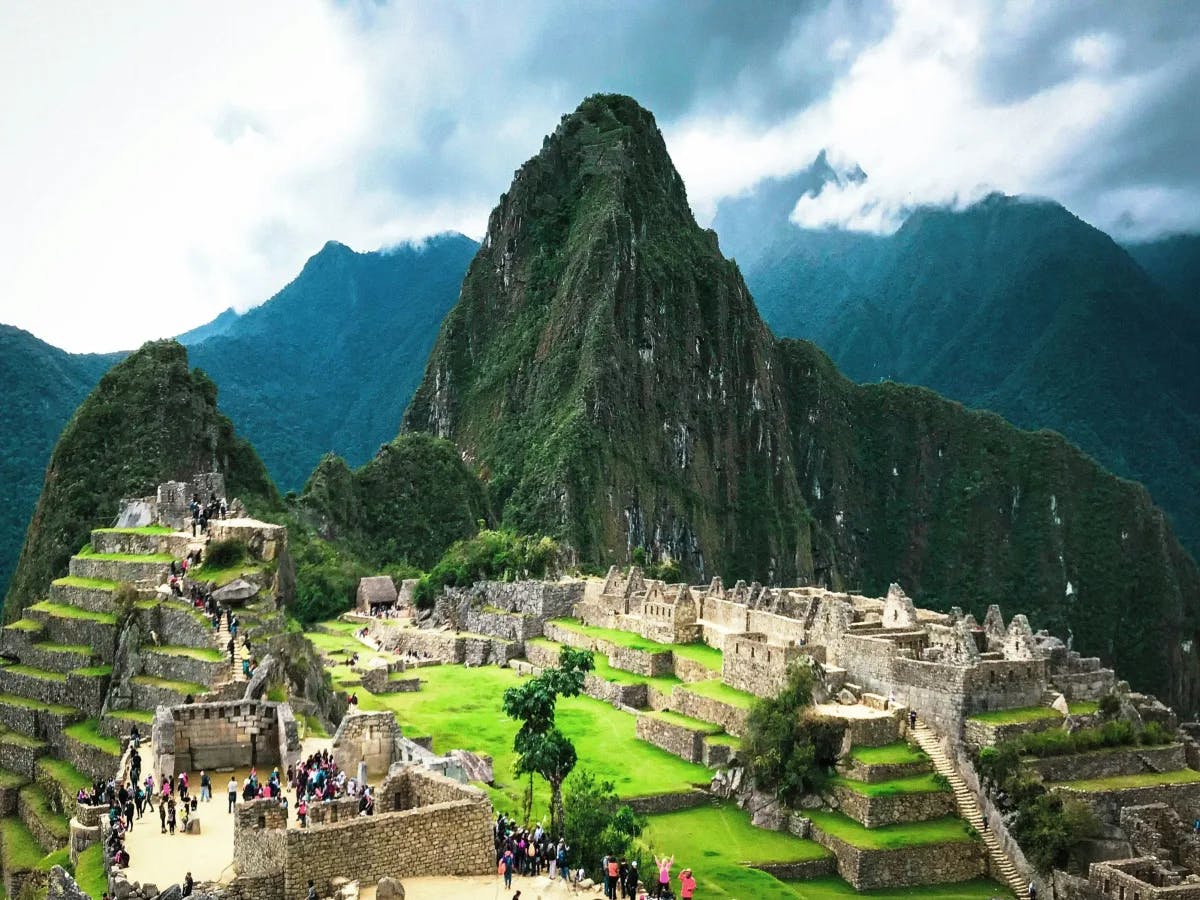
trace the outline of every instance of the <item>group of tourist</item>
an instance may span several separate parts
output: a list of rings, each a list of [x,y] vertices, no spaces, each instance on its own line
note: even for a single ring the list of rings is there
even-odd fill
[[[200,534],[206,534],[209,521],[220,518],[224,519],[227,514],[227,504],[225,498],[218,499],[214,491],[207,503],[202,503],[198,494],[194,494],[188,505],[192,520],[192,534],[194,538],[198,530]]]
[[[370,786],[346,774],[336,763],[327,748],[326,749],[312,755],[288,770],[289,782],[295,790],[297,818],[300,827],[307,827],[309,810],[311,804],[357,797],[359,815],[373,815],[375,811],[375,795]]]

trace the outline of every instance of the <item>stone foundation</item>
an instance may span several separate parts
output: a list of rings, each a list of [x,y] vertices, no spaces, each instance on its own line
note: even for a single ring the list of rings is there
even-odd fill
[[[978,843],[965,841],[925,845],[894,850],[879,850],[861,849],[823,831],[815,823],[812,827],[812,838],[835,854],[839,874],[857,890],[953,883],[977,878],[985,873],[984,855]]]
[[[663,719],[652,714],[639,714],[636,718],[635,736],[690,762],[697,763],[702,762],[704,755],[703,733]]]
[[[888,825],[909,822],[927,821],[955,815],[957,811],[953,793],[948,791],[921,793],[898,793],[870,797],[846,787],[838,785],[834,787],[834,794],[838,801],[841,811],[867,828],[876,828]]]
[[[1059,757],[1026,760],[1023,766],[1040,775],[1047,782],[1072,781],[1155,772],[1177,771],[1188,767],[1183,745],[1174,744],[1161,747],[1147,747],[1113,748]]]

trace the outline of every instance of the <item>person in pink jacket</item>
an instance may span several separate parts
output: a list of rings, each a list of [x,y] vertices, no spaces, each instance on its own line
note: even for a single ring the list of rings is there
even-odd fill
[[[679,878],[680,884],[680,893],[682,900],[692,900],[696,887],[696,882],[690,869],[686,868],[681,871]]]

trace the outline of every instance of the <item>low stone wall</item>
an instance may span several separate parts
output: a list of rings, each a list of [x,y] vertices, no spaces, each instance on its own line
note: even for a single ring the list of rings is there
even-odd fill
[[[341,821],[346,821],[359,815],[359,802],[357,798],[352,797],[313,803],[309,805],[308,819],[310,826],[335,823]]]
[[[80,654],[60,652],[44,649],[31,643],[27,647],[5,651],[14,653],[24,664],[48,671],[66,673],[74,669],[91,665],[92,653]]]
[[[61,836],[62,832],[67,832],[69,839],[69,827],[64,817],[57,822],[43,820],[33,806],[27,792],[20,795],[18,801],[18,814],[42,850],[49,853],[66,846],[68,840]]]
[[[220,661],[203,660],[184,655],[159,653],[148,650],[141,653],[142,665],[142,674],[166,679],[195,682],[206,685],[211,684],[223,673],[228,671],[230,665],[226,654]]]
[[[148,582],[155,585],[163,583],[169,575],[171,564],[158,562],[107,559],[95,557],[84,557],[74,556],[69,563],[69,574],[74,577],[87,578],[129,583]]]
[[[66,679],[61,681],[28,675],[13,671],[10,667],[0,665],[0,693],[17,695],[44,703],[64,705],[75,705],[66,701],[69,695]]]
[[[49,590],[49,599],[53,602],[94,612],[111,613],[115,611],[115,602],[113,590],[105,588],[84,587],[66,584],[57,581],[51,583]]]
[[[532,664],[540,668],[553,667],[558,665],[561,644],[549,644],[537,641],[530,641],[525,646],[525,657]]]
[[[177,705],[157,711],[152,733],[156,756],[149,771],[168,773],[255,765],[263,770],[277,764],[286,767],[298,755],[298,741],[289,733],[288,722],[295,728],[288,704],[257,700],[235,700]]]
[[[52,807],[67,817],[74,814],[77,804],[75,795],[57,781],[41,763],[40,759],[34,770],[33,780],[46,793]]]
[[[1174,744],[1161,747],[1146,747],[1114,748],[1064,756],[1024,760],[1024,766],[1049,782],[1103,778],[1152,772],[1178,771],[1187,767],[1186,755],[1182,744]]]
[[[147,534],[93,530],[90,541],[96,553],[134,555],[151,555],[164,552],[181,559],[186,553],[191,536],[183,534]]]
[[[627,798],[623,801],[636,813],[640,815],[648,815],[664,813],[694,808],[708,804],[712,802],[714,796],[702,789],[695,789],[691,791]]]
[[[1088,804],[1103,821],[1119,821],[1121,809],[1129,806],[1139,806],[1155,803],[1163,803],[1190,819],[1194,810],[1200,806],[1200,782],[1172,785],[1168,784],[1100,791],[1081,791],[1060,785],[1052,788],[1057,792],[1080,800]]]
[[[334,736],[331,751],[338,766],[344,771],[355,772],[360,762],[365,762],[369,773],[378,776],[387,773],[392,763],[397,757],[397,742],[401,733],[392,712],[348,712],[343,718]]]
[[[109,663],[113,662],[116,646],[117,627],[111,624],[95,622],[89,620],[52,616],[32,610],[28,615],[43,622],[44,636],[40,639],[57,644],[90,646],[95,654],[102,662]]]
[[[824,831],[814,823],[811,837],[836,855],[838,873],[858,891],[889,887],[900,887],[959,882],[979,877],[985,873],[985,860],[979,844],[965,841],[924,845],[893,850],[860,849]]]
[[[663,705],[655,706],[653,698],[648,698],[655,709],[670,709],[687,716],[720,725],[730,734],[740,737],[745,735],[749,711],[743,708],[691,692],[684,685],[675,688]]]
[[[702,761],[704,756],[703,733],[663,719],[652,714],[640,714],[636,717],[635,736],[689,762],[698,763]]]
[[[723,743],[711,743],[705,739],[702,749],[703,756],[701,761],[706,766],[714,769],[727,767],[734,761],[739,753],[735,748]]]
[[[573,647],[602,653],[608,657],[610,665],[615,668],[637,674],[655,677],[674,674],[674,655],[668,650],[649,652],[618,645],[609,641],[590,637],[554,622],[549,621],[544,624],[544,636],[553,641]],[[709,678],[715,677],[710,673]]]
[[[795,880],[805,880],[837,874],[837,858],[831,855],[821,858],[799,862],[772,864],[762,864],[753,867],[780,879]]]
[[[954,795],[948,791],[921,793],[897,793],[871,797],[837,784],[834,789],[841,811],[867,828],[875,828],[898,823],[927,821],[953,815],[957,812]]]
[[[62,740],[64,727],[81,719],[81,713],[60,714],[0,700],[0,724],[14,731],[59,745]]]
[[[467,610],[462,624],[465,630],[482,635],[491,635],[518,642],[540,635],[542,631],[542,623],[532,616],[521,613],[483,607],[472,607]]]
[[[608,681],[589,672],[585,677],[584,694],[617,707],[639,709],[644,708],[648,705],[647,696],[647,686],[644,684],[626,685]]]
[[[389,668],[380,666],[369,669],[362,673],[361,684],[366,690],[373,694],[381,694],[411,692],[416,692],[420,690],[420,679],[416,675],[406,678],[394,678]]]
[[[131,708],[153,710],[161,706],[171,707],[184,704],[186,696],[173,688],[154,684],[147,684],[130,681],[129,684]]]
[[[32,780],[35,776],[37,759],[48,749],[41,745],[30,746],[18,741],[0,740],[0,768],[17,773]]]
[[[119,757],[108,753],[100,748],[83,742],[69,736],[64,736],[63,749],[63,757],[78,770],[93,780],[110,780],[114,775],[120,761]]]
[[[900,737],[900,720],[898,716],[845,717],[833,716],[844,723],[849,734],[852,746],[861,747],[877,747],[895,743]]]
[[[930,771],[932,767],[930,760],[924,760],[910,763],[888,764],[874,764],[870,765],[860,762],[851,756],[846,758],[844,766],[839,764],[840,771],[848,778],[869,783],[876,783],[910,777]]]
[[[699,682],[721,677],[720,671],[714,671],[695,661],[673,654],[674,674],[684,682]]]
[[[375,620],[369,627],[371,636],[383,649],[400,654],[408,654],[420,658],[432,659],[447,663],[460,663],[474,666],[488,664],[505,665],[510,658],[518,658],[523,650],[522,644],[501,638],[398,626],[394,620]]]
[[[17,810],[19,786],[0,786],[0,817],[6,817],[15,814]]]
[[[1065,718],[1052,718],[1040,719],[1030,722],[1007,724],[993,724],[969,718],[964,723],[964,741],[973,747],[992,746],[1024,734],[1037,733],[1060,727],[1064,724]]]
[[[67,684],[67,705],[81,709],[90,716],[98,715],[103,705],[111,680],[111,675],[102,675],[86,676],[68,673]]]
[[[136,611],[137,622],[142,628],[144,634],[154,633],[159,636],[160,642],[186,646],[203,647],[213,647],[213,632],[211,621],[198,611],[179,601],[160,601],[149,607],[139,607]]]

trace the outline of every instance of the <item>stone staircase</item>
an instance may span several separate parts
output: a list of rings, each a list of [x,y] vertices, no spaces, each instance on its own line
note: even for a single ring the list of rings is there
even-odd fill
[[[226,618],[222,616],[219,629],[213,632],[213,638],[214,644],[223,655],[226,663],[229,667],[229,680],[236,682],[246,682],[247,680],[242,670],[243,662],[246,656],[246,652],[243,641],[244,630],[240,627],[235,643],[234,658],[231,666],[229,663],[228,644],[231,637]]]
[[[1003,882],[1020,900],[1029,900],[1028,886],[992,830],[983,828],[983,815],[976,797],[967,786],[953,763],[942,749],[939,736],[923,722],[909,732],[918,745],[930,758],[937,773],[945,777],[951,786],[960,816],[978,832],[987,850],[991,872],[996,879]]]

